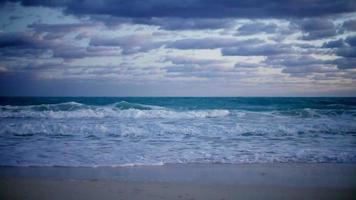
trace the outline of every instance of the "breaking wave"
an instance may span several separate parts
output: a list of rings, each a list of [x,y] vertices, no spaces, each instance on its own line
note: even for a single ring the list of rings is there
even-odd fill
[[[163,108],[163,107],[129,103],[125,101],[123,101],[113,104],[100,106],[88,105],[75,102],[71,102],[56,104],[33,105],[27,106],[0,106],[0,118],[58,118],[56,119],[64,118],[104,118],[108,117],[129,118],[188,118],[223,117],[229,115],[229,111],[224,109],[204,110],[200,110],[180,111]]]

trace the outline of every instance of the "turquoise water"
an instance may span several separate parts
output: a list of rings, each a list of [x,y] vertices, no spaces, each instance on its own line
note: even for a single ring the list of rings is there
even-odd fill
[[[0,101],[0,165],[21,166],[101,166],[134,165],[154,165],[168,163],[269,163],[273,162],[332,163],[356,163],[356,98],[217,98],[175,98],[171,97],[159,98],[106,98],[100,97],[90,98],[84,97],[68,98],[62,97],[58,98],[46,97],[7,98],[3,97]]]

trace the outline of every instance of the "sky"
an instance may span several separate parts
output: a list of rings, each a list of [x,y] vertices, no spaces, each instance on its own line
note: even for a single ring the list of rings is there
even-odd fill
[[[0,0],[0,96],[7,96],[356,96],[356,1],[352,0],[198,0],[87,0],[16,0],[4,1]]]

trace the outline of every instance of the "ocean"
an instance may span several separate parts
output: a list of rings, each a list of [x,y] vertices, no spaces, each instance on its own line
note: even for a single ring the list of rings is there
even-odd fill
[[[205,97],[124,97],[0,97],[0,166],[123,166],[146,165],[162,165],[168,163],[230,163],[237,164],[244,163],[356,163],[356,98],[315,98],[223,97],[219,98]]]

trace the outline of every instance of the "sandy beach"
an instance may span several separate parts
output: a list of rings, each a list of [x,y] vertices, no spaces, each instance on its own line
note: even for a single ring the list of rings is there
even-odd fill
[[[240,165],[218,164],[187,164],[183,165],[146,166],[124,167],[100,167],[94,168],[84,167],[0,167],[0,199],[6,199],[196,199],[287,199],[354,199],[356,195],[356,165],[352,164],[246,164]]]

